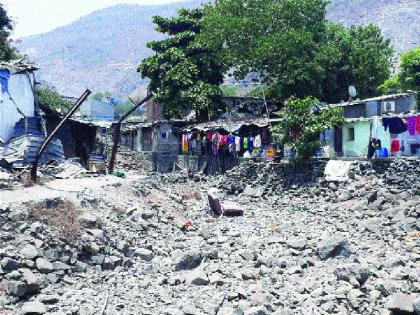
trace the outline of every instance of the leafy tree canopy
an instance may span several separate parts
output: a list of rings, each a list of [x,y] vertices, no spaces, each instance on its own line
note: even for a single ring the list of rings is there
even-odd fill
[[[69,109],[72,105],[72,103],[61,96],[56,92],[52,90],[44,88],[39,88],[37,89],[36,90],[36,96],[39,103],[46,106],[56,110],[59,111],[65,111]]]
[[[414,49],[406,53],[401,55],[400,70],[398,74],[390,78],[381,84],[378,89],[383,93],[394,93],[403,92],[409,90],[420,92],[420,45]]]
[[[301,98],[312,95],[328,102],[335,102],[348,98],[347,89],[350,84],[358,86],[359,97],[370,96],[376,92],[377,85],[388,77],[389,59],[392,51],[389,41],[383,39],[379,29],[373,26],[345,28],[341,26],[328,23],[325,17],[327,0],[218,0],[215,5],[207,7],[203,23],[203,30],[200,35],[200,41],[210,47],[223,45],[224,49],[219,53],[230,67],[235,67],[237,77],[241,78],[251,71],[260,73],[266,86],[271,90],[266,95],[282,100],[293,96]]]
[[[219,86],[223,81],[223,65],[217,55],[222,46],[218,44],[211,47],[203,45],[196,40],[202,28],[201,23],[203,18],[204,10],[200,8],[191,10],[181,9],[176,17],[168,18],[157,16],[153,19],[158,31],[169,35],[166,40],[149,42],[147,46],[155,52],[154,56],[144,59],[138,69],[142,76],[150,78],[150,89],[156,94],[156,99],[164,104],[165,116],[169,118],[180,118],[190,111],[195,110],[198,118],[203,119],[218,111],[221,103],[220,99],[221,91]]]
[[[92,96],[92,100],[93,99],[97,101],[102,101],[102,98],[107,97],[113,96],[112,95],[112,93],[108,91],[99,91],[95,92]]]
[[[342,118],[341,108],[325,108],[321,110],[317,107],[319,103],[316,99],[308,97],[304,99],[296,99],[292,98],[287,101],[283,109],[279,112],[279,116],[282,120],[280,124],[273,126],[271,130],[276,141],[281,147],[297,153],[297,159],[306,159],[315,155],[316,150],[320,148],[322,144],[320,138],[320,134],[326,130],[334,127],[344,122],[344,118]]]
[[[3,4],[0,4],[0,60],[3,61],[8,61],[16,58],[17,54],[15,49],[9,46],[8,39],[9,35],[13,28],[12,20],[9,18]]]

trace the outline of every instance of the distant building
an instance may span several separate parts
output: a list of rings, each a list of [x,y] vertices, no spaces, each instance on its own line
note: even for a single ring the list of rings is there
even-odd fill
[[[79,111],[79,115],[85,118],[97,121],[113,121],[115,113],[115,105],[110,98],[104,98],[103,100],[99,101],[92,98],[89,98],[82,104]]]

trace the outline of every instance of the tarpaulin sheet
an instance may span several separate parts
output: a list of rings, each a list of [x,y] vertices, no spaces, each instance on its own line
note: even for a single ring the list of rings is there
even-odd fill
[[[349,178],[349,174],[350,168],[352,164],[352,161],[333,160],[329,160],[327,164],[324,173],[326,180],[331,181],[340,181],[338,182],[347,181]]]

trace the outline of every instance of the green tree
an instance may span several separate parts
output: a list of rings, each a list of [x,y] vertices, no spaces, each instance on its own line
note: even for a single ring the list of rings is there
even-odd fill
[[[224,84],[220,86],[221,91],[223,96],[230,97],[232,97],[237,96],[239,88],[238,87],[233,85]]]
[[[320,134],[324,131],[343,123],[344,119],[342,117],[341,108],[327,108],[319,109],[319,101],[309,97],[304,99],[298,99],[292,98],[287,101],[284,107],[279,113],[279,117],[281,118],[281,122],[271,128],[274,137],[279,145],[286,149],[297,153],[297,158],[302,160],[312,157],[321,146]]]
[[[155,52],[154,56],[144,59],[138,69],[142,76],[150,78],[150,88],[155,94],[158,101],[163,103],[165,116],[169,118],[180,118],[190,111],[195,110],[198,119],[204,119],[219,110],[221,105],[220,99],[221,91],[219,86],[223,81],[223,66],[218,57],[218,51],[223,46],[217,45],[208,48],[196,40],[197,36],[201,31],[201,23],[204,14],[203,8],[190,10],[180,9],[177,17],[167,18],[158,16],[154,17],[154,22],[157,26],[157,31],[169,35],[166,40],[149,42],[147,46]]]
[[[322,93],[319,97],[324,101],[329,102],[335,102],[349,99],[348,88],[351,84],[356,87],[359,97],[370,97],[377,94],[377,86],[382,82],[389,77],[390,60],[392,53],[392,49],[390,45],[390,41],[383,38],[379,28],[373,25],[346,28],[341,25],[328,23],[325,34],[319,49],[317,60],[323,70],[321,82],[321,87]]]
[[[8,61],[16,58],[17,56],[16,50],[9,45],[8,40],[9,35],[13,28],[12,20],[9,18],[3,4],[0,4],[0,60],[3,61]]]
[[[202,42],[208,45],[223,45],[224,49],[219,53],[228,65],[234,68],[237,77],[242,78],[251,71],[259,73],[268,89],[267,96],[282,100],[292,96],[300,98],[315,96],[329,102],[335,102],[348,98],[347,91],[349,84],[357,85],[360,97],[370,96],[376,92],[377,85],[389,76],[389,58],[392,51],[387,40],[384,40],[378,28],[373,26],[345,28],[341,26],[328,23],[325,19],[327,0],[218,0],[214,6],[207,6],[203,31],[200,37]]]
[[[400,72],[396,75],[383,82],[378,88],[379,91],[386,94],[390,93],[394,93],[403,92],[409,90],[420,92],[420,45],[412,50],[401,55],[400,68]]]
[[[97,101],[102,101],[102,98],[105,97],[111,97],[112,95],[112,93],[108,91],[99,91],[95,92],[92,96],[93,99]]]
[[[420,91],[420,46],[417,46],[416,48],[406,53],[401,56],[401,63],[400,65],[401,69],[399,77],[401,84],[404,88],[409,90]]]
[[[38,88],[36,91],[36,96],[39,104],[49,107],[58,111],[65,111],[69,109],[72,105],[72,103],[61,96],[56,92],[46,88]]]

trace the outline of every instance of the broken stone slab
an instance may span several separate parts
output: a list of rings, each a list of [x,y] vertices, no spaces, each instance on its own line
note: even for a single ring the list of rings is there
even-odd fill
[[[249,185],[247,185],[242,193],[246,196],[257,198],[261,197],[263,196],[265,191],[265,187],[261,186],[256,187]]]
[[[416,299],[416,295],[415,294],[411,294],[395,293],[390,298],[387,304],[386,305],[387,309],[391,311],[393,315],[405,315],[414,314],[414,303]]]
[[[152,259],[153,261],[154,256],[153,252],[147,249],[143,248],[138,248],[140,249],[136,249],[135,254],[135,256],[137,256],[141,259],[145,261],[150,262]]]
[[[85,212],[79,217],[79,221],[84,225],[87,227],[95,227],[97,223],[98,219],[97,217],[89,213]]]
[[[46,306],[42,303],[38,301],[34,301],[36,302],[28,302],[23,305],[21,312],[22,315],[27,315],[31,314],[32,315],[44,314],[48,311],[47,310]]]
[[[241,216],[244,214],[244,210],[243,207],[236,203],[230,202],[223,202],[221,205],[223,214],[224,216],[231,217]]]
[[[10,281],[5,281],[4,283],[6,291],[9,295],[17,297],[23,297],[27,292],[27,284],[21,281],[18,281],[12,280]]]
[[[223,213],[223,212],[219,197],[218,196],[219,191],[216,189],[210,189],[208,192],[208,197],[209,205],[211,209],[215,214],[220,215]]]
[[[37,258],[36,261],[36,268],[42,273],[49,273],[53,271],[54,271],[54,267],[52,263],[43,258]]]
[[[197,270],[190,271],[188,275],[186,277],[187,282],[194,285],[208,285],[210,282],[206,273],[202,270],[196,269]]]

